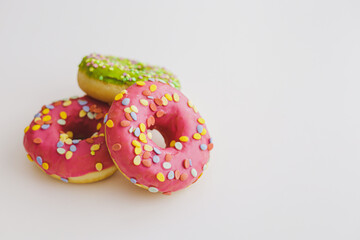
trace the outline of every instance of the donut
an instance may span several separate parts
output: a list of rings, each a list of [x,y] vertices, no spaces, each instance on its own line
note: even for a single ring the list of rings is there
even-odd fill
[[[79,97],[75,97],[51,103],[42,107],[41,111],[36,114],[30,125],[25,128],[24,133],[25,133],[23,143],[29,160],[34,162],[40,169],[51,176],[64,182],[79,183],[88,183],[98,181],[106,178],[112,175],[116,169],[110,157],[105,143],[104,132],[105,125],[103,123],[104,117],[110,107],[105,103],[98,101],[87,96]]]
[[[101,101],[111,103],[116,95],[117,94],[137,81],[147,81],[152,79],[166,83],[168,83],[175,88],[180,89],[180,85],[179,81],[174,74],[160,67],[148,65],[141,62],[128,59],[111,56],[106,56],[98,54],[91,54],[84,57],[79,65],[78,74],[78,84],[83,91],[90,96]]]
[[[192,102],[179,91],[169,85],[158,82],[138,82],[127,89],[116,95],[106,118],[105,137],[110,154],[114,162],[122,174],[134,184],[151,192],[160,192],[166,194],[182,189],[197,181],[206,167],[209,159],[209,153],[213,148],[213,143],[203,119]],[[151,130],[157,129],[163,136],[166,144],[166,148],[159,147],[152,139]]]

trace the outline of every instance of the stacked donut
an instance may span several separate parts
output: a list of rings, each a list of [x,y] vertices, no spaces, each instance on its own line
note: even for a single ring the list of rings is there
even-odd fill
[[[24,144],[29,160],[33,161],[42,171],[64,182],[79,183],[87,183],[99,181],[112,175],[117,169],[134,184],[151,192],[160,192],[166,194],[182,189],[197,181],[206,168],[213,145],[204,120],[193,103],[179,91],[180,83],[174,74],[162,68],[127,59],[97,54],[92,54],[83,58],[79,66],[78,77],[79,86],[87,95],[80,97],[71,97],[45,105],[35,115],[30,125],[25,128]],[[166,144],[165,148],[159,146],[152,140],[152,130],[158,130],[162,135]]]

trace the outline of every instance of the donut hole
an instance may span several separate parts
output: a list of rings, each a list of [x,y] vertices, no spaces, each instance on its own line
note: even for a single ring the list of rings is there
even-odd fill
[[[152,141],[158,146],[162,148],[166,148],[167,147],[167,143],[166,145],[164,137],[162,133],[156,129],[149,129],[148,132],[151,132],[152,136]]]
[[[96,132],[97,132],[96,127],[97,124],[96,121],[89,121],[88,123],[82,122],[77,122],[73,121],[75,122],[69,122],[66,126],[63,131],[66,132],[70,131],[74,134],[73,135],[72,139],[79,139],[81,140],[89,138]]]

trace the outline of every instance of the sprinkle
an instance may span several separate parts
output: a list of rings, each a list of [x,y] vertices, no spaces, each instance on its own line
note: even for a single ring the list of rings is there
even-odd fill
[[[36,160],[39,165],[42,165],[43,161],[41,157],[39,155],[38,157],[37,155]]]
[[[130,181],[134,184],[138,183],[136,182],[138,181],[134,178],[130,178]]]
[[[106,123],[106,126],[110,128],[111,128],[115,125],[114,124],[112,120],[108,120]]]
[[[134,135],[137,137],[141,136],[140,135],[140,128],[137,127],[134,132]]]
[[[170,171],[167,176],[168,179],[170,180],[174,179],[174,175],[175,177],[174,171]]]
[[[155,124],[155,119],[152,115],[146,120],[147,126],[149,128],[153,125]]]
[[[194,139],[199,140],[201,139],[201,135],[199,133],[195,133],[193,136]]]
[[[138,113],[138,108],[134,105],[133,104],[130,108],[133,112]]]
[[[153,151],[153,147],[147,144],[145,145],[144,146],[144,150],[149,152]]]
[[[134,151],[136,155],[137,155],[141,154],[142,150],[141,147],[135,147]]]
[[[60,177],[62,178],[60,178],[61,180],[62,181],[66,183],[68,183],[68,179]]]
[[[188,142],[189,140],[190,139],[186,136],[182,136],[178,139],[182,142]]]
[[[177,141],[173,140],[170,142],[170,147],[174,147],[176,142]]]
[[[198,113],[198,110],[196,106],[194,104],[193,109],[195,113]]]
[[[103,164],[101,163],[96,163],[95,167],[97,171],[101,171],[103,168]]]
[[[133,164],[137,166],[140,165],[141,161],[141,157],[140,156],[136,156],[133,160]]]
[[[33,161],[33,160],[29,154],[27,154],[27,157],[29,161]]]
[[[198,174],[195,168],[192,168],[191,170],[191,174],[193,177],[197,177],[197,173]]]
[[[82,109],[81,111],[80,109],[79,116],[80,118],[81,116],[81,118],[85,116],[86,116],[87,113]]]
[[[132,133],[134,130],[135,129],[131,126],[128,131],[130,133]]]
[[[193,106],[193,104],[189,99],[187,103],[190,108],[194,107]]]
[[[86,142],[90,144],[94,143],[94,139],[92,138],[88,138],[84,140],[86,141]]]
[[[147,90],[145,90],[141,93],[145,96],[150,96],[151,95],[151,91]]]
[[[152,92],[156,91],[157,87],[155,84],[152,84],[149,88],[151,92]]]
[[[60,115],[60,118],[65,119],[67,119],[67,113],[63,111],[61,111],[59,115]],[[46,121],[45,119],[44,121]]]
[[[173,98],[175,102],[179,102],[179,95],[176,93],[174,93],[173,96]]]
[[[93,144],[90,148],[91,151],[96,151],[100,149],[100,144]]]
[[[40,144],[42,142],[41,138],[36,138],[32,140],[34,141],[33,142],[36,144]]]
[[[209,140],[209,143],[213,143],[213,139],[211,137]]]
[[[150,106],[150,108],[153,112],[157,111],[157,107],[156,106],[154,103],[150,103],[149,108]]]
[[[132,143],[133,146],[136,147],[141,147],[140,141],[139,143],[137,140],[133,140]]]
[[[34,115],[34,118],[37,118],[41,116],[41,113],[38,113]]]
[[[101,123],[98,123],[96,127],[97,130],[101,130],[100,129],[102,125]]]
[[[164,182],[165,180],[165,175],[164,177],[163,173],[159,172],[160,173],[157,173],[156,177],[160,182]]]
[[[39,125],[33,125],[32,128],[33,131],[35,131],[39,130],[41,126]]]
[[[134,121],[137,121],[137,116],[135,112],[131,112],[130,115]]]
[[[49,168],[49,167],[48,163],[43,163],[42,165],[43,169],[48,170]]]
[[[49,113],[49,109],[48,108],[44,108],[46,109],[43,109],[42,113],[44,114],[48,114]]]
[[[70,139],[71,138],[73,137],[73,132],[71,131],[67,131],[66,133]]]
[[[156,104],[156,105],[161,106],[163,105],[163,103],[161,99],[157,98],[155,98],[154,101]]]
[[[72,104],[71,100],[67,100],[63,102],[63,106],[66,107]]]
[[[130,125],[130,121],[124,120],[120,122],[120,124],[122,127],[126,127]]]
[[[183,146],[180,142],[176,142],[174,147],[178,150],[180,151],[181,150]]]
[[[164,96],[161,98],[163,106],[167,106],[168,105],[168,101]]]
[[[144,123],[140,123],[139,127],[141,131],[141,132],[145,132],[146,128],[146,127]]]
[[[144,133],[140,133],[139,138],[141,142],[146,143],[147,143],[146,135]]]
[[[87,115],[89,119],[94,119],[95,115],[91,112],[88,112]]]
[[[160,153],[162,152],[158,149],[154,147],[155,148],[153,148],[155,153],[158,155],[162,154]]]
[[[58,119],[57,122],[59,125],[65,125],[66,123],[67,122],[63,119]]]
[[[170,169],[171,167],[171,163],[169,162],[163,162],[162,166],[163,166],[164,169]]]
[[[26,133],[29,129],[31,127],[27,126],[26,127],[24,130],[24,133]]]
[[[129,113],[131,113],[131,109],[128,107],[127,106],[124,110],[124,112],[131,114]]]
[[[147,100],[143,99],[141,99],[139,100],[142,105],[144,106],[148,106],[148,104],[149,104]]]
[[[175,179],[179,179],[180,177],[180,171],[179,170],[175,170]]]
[[[192,160],[190,158],[189,161],[190,166],[192,166]]]
[[[152,157],[151,156],[150,152],[144,152],[143,156],[142,156],[144,159],[148,158]]]
[[[182,173],[180,177],[181,182],[182,181],[185,181],[188,177],[189,176],[185,173]]]
[[[45,115],[42,120],[45,122],[50,121],[51,120],[51,116],[49,115]]]
[[[204,124],[205,122],[206,121],[202,118],[198,118],[197,120],[200,124]]]
[[[165,115],[165,112],[161,110],[156,112],[156,117],[160,118],[161,117]]]
[[[211,151],[212,150],[214,145],[212,144],[214,143],[210,143],[209,145],[208,143],[208,150]]]
[[[153,156],[153,161],[154,163],[158,163],[160,160],[160,158],[156,155]]]
[[[200,133],[203,131],[203,126],[201,125],[197,125],[197,132]]]
[[[51,126],[48,124],[44,124],[40,127],[44,130],[45,130],[49,128]]]
[[[130,103],[130,99],[128,98],[124,98],[122,101],[122,105],[126,106],[127,105]]]
[[[201,133],[201,135],[205,135],[207,133],[207,129],[206,131],[205,127]]]
[[[104,118],[103,123],[106,123],[108,119],[108,114],[105,114]]]
[[[70,147],[70,151],[73,152],[75,152],[77,149],[75,145],[71,145]]]
[[[143,159],[142,164],[146,167],[151,167],[152,164],[150,159]]]
[[[125,112],[125,118],[130,121],[134,121],[133,120],[131,116],[130,113]]]
[[[143,81],[138,81],[135,83],[139,86],[144,86],[145,84],[145,82]]]
[[[118,93],[115,97],[114,100],[116,101],[120,100],[123,96],[123,94],[122,93]]]
[[[49,109],[54,109],[54,106],[52,105],[47,105],[45,106]]]
[[[73,156],[73,152],[69,151],[67,151],[65,155],[66,160],[67,159],[69,159]]]
[[[165,161],[170,162],[172,159],[172,155],[170,154],[166,154],[165,157]]]
[[[154,187],[150,187],[149,186],[148,191],[152,193],[157,193],[158,191],[158,189]]]
[[[166,99],[170,101],[173,101],[173,99],[171,95],[167,93],[166,92],[165,97]]]
[[[79,105],[83,106],[87,104],[88,102],[85,100],[83,100],[79,99],[78,101]]]
[[[73,141],[73,144],[77,144],[82,140],[78,139],[73,139],[72,143]]]
[[[204,171],[207,169],[208,165],[209,164],[204,164],[203,168],[203,172]]]
[[[205,150],[207,150],[207,145],[205,144],[201,144],[200,147],[200,149],[204,151]]]
[[[184,168],[186,169],[190,167],[190,163],[188,159],[185,159],[183,162]]]
[[[83,106],[82,108],[85,112],[89,112],[90,110],[89,106]]]

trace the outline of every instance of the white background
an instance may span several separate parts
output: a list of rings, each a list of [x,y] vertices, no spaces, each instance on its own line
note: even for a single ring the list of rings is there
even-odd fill
[[[0,190],[0,239],[263,239],[360,239],[360,112],[360,56],[360,1],[303,0],[299,1],[132,1],[8,1],[0,0],[0,71],[1,87]],[[23,130],[43,104],[74,95],[83,95],[76,82],[77,66],[83,56],[93,52],[127,57],[166,67],[177,74],[183,85],[182,90],[197,106],[206,121],[215,144],[208,170],[196,184],[171,196],[150,193],[134,186],[119,174],[99,183],[83,185],[65,184],[43,174],[27,158],[22,144]]]

